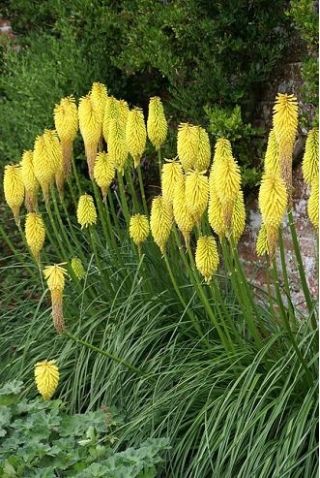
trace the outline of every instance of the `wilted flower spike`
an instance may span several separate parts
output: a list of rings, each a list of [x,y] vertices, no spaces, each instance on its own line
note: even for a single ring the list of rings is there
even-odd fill
[[[97,154],[94,166],[94,178],[97,184],[100,188],[102,193],[103,199],[105,199],[108,192],[110,186],[115,176],[115,168],[114,163],[112,159],[108,153],[102,152]]]
[[[162,195],[165,199],[171,203],[173,202],[175,188],[177,184],[183,177],[183,173],[182,168],[180,163],[176,161],[171,161],[163,164],[162,168],[161,181]]]
[[[147,122],[147,128],[148,136],[151,142],[154,146],[156,150],[159,150],[165,141],[167,134],[168,129],[163,107],[160,97],[154,97],[150,98],[149,107],[148,117]]]
[[[141,214],[134,214],[130,219],[129,229],[129,233],[130,237],[137,246],[140,249],[141,244],[146,240],[149,234],[149,223],[148,219],[145,215]]]
[[[26,215],[25,230],[26,241],[31,252],[38,262],[40,258],[40,253],[43,247],[45,240],[45,226],[41,215],[34,212],[31,212]]]
[[[80,258],[76,257],[73,257],[71,261],[71,267],[74,273],[78,280],[80,280],[84,278],[86,273]]]
[[[171,231],[173,220],[172,207],[162,196],[158,196],[153,199],[151,210],[150,223],[151,232],[154,240],[159,247],[162,253],[165,254],[165,247],[168,240]]]
[[[280,174],[279,150],[279,149],[274,131],[275,130],[271,130],[269,134],[267,148],[265,156],[264,166],[264,170],[266,173],[271,172],[269,173]]]
[[[12,211],[14,217],[17,224],[19,223],[19,215],[21,206],[24,200],[24,187],[22,179],[21,168],[17,165],[9,165],[5,166],[3,183],[5,200]]]
[[[134,161],[134,166],[137,167],[140,163],[141,158],[145,149],[146,141],[146,130],[143,113],[140,108],[133,108],[129,113],[126,126],[126,139],[128,150]]]
[[[266,226],[262,223],[257,237],[256,247],[256,251],[258,256],[262,256],[266,254],[269,254],[269,250],[267,234]]]
[[[63,312],[63,292],[65,284],[65,280],[66,270],[60,265],[54,264],[56,265],[45,267],[44,272],[44,276],[47,282],[48,288],[51,294],[52,314],[54,326],[58,334],[62,334],[65,328]]]
[[[25,191],[25,203],[26,207],[29,212],[34,212],[37,208],[37,195],[39,184],[37,180],[34,172],[33,159],[33,151],[29,150],[30,151],[24,151],[20,165],[21,165],[21,170],[22,180],[24,185]]]
[[[45,401],[51,399],[57,388],[59,380],[59,371],[54,360],[50,361],[46,360],[41,362],[36,363],[34,372],[35,376],[35,380],[38,391]]]
[[[96,210],[92,196],[87,194],[83,194],[85,195],[80,196],[77,209],[77,218],[78,222],[81,226],[81,228],[85,228],[92,225],[96,224],[97,220],[97,214]]]
[[[320,228],[319,227],[319,187],[318,178],[315,178],[311,186],[311,193],[308,202],[308,214],[311,222],[316,229]]]
[[[261,212],[263,222],[266,228],[270,255],[273,256],[277,240],[278,230],[286,210],[287,202],[287,194],[284,181],[276,174],[267,173],[263,177],[261,183],[259,194],[259,205]]]
[[[208,203],[209,193],[209,189],[208,178],[204,174],[197,171],[191,171],[186,174],[185,190],[187,205],[188,209],[196,222],[200,221],[203,214],[206,209]]]
[[[319,175],[319,134],[317,129],[313,129],[308,132],[302,166],[303,175],[305,182],[310,186],[314,180],[314,179],[318,179]]]
[[[219,257],[216,242],[213,236],[203,236],[198,238],[195,255],[195,260],[196,266],[198,270],[204,277],[206,282],[210,282],[213,275],[216,271],[218,267],[219,263]]]

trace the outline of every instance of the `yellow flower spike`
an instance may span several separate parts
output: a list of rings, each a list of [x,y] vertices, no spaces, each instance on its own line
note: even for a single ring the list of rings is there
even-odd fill
[[[303,175],[305,182],[309,185],[311,185],[315,178],[319,179],[319,134],[318,130],[314,128],[308,132],[305,148],[305,152],[303,157],[302,168]]]
[[[210,188],[209,200],[208,211],[208,217],[209,223],[213,230],[219,237],[221,239],[225,237],[228,231],[224,220],[221,203],[214,189]]]
[[[271,173],[280,174],[279,148],[277,143],[276,136],[274,130],[271,130],[269,134],[267,148],[265,156],[264,165],[264,169],[265,173]]]
[[[311,186],[311,193],[308,202],[308,206],[307,206],[309,218],[314,227],[317,229],[319,228],[319,187],[318,178],[315,178]]]
[[[297,99],[294,95],[282,94],[278,93],[273,110],[273,127],[279,148],[280,168],[282,178],[285,182],[288,194],[288,207],[291,208],[292,184],[292,156],[298,125],[298,106]]]
[[[16,224],[20,223],[19,215],[21,206],[22,206],[24,199],[24,188],[21,171],[21,167],[18,165],[9,165],[5,166],[3,183],[5,200],[13,213]]]
[[[49,199],[49,191],[50,187],[53,182],[56,172],[54,168],[54,164],[50,160],[48,156],[47,145],[44,135],[41,135],[36,137],[34,146],[33,161],[34,172],[35,176],[41,187],[45,201],[47,202]]]
[[[217,270],[219,263],[219,257],[216,242],[213,236],[202,236],[198,238],[195,255],[195,260],[196,266],[198,270],[205,279],[206,282],[209,283],[212,277]]]
[[[46,150],[47,158],[50,163],[55,175],[55,179],[58,191],[62,196],[65,177],[63,166],[63,157],[61,144],[58,138],[58,136],[55,130],[45,130],[43,136],[45,144]]]
[[[150,227],[153,238],[163,254],[165,253],[165,247],[167,242],[169,238],[172,227],[173,221],[172,207],[162,196],[158,196],[153,199],[151,208],[150,223]]]
[[[83,194],[79,198],[77,210],[77,220],[80,225],[82,229],[92,225],[96,224],[97,220],[97,214],[96,210],[92,196],[87,194]]]
[[[194,218],[197,223],[200,222],[202,216],[205,211],[208,204],[209,192],[209,188],[208,179],[203,172],[195,171],[189,171],[186,176],[185,186],[186,204],[188,209],[190,213]]]
[[[217,141],[215,152],[214,161],[211,169],[210,178],[210,188],[214,188],[221,203],[224,220],[228,229],[230,229],[233,209],[240,190],[241,182],[240,169],[237,163],[233,157],[230,142],[222,138]]]
[[[110,186],[115,176],[115,168],[114,163],[111,158],[109,154],[104,152],[99,152],[97,155],[95,162],[93,175],[96,182],[99,187],[100,187],[103,199],[105,200]]]
[[[199,171],[207,171],[210,164],[211,150],[209,138],[208,134],[205,129],[201,127],[197,127],[198,137],[198,148],[194,167]]]
[[[142,214],[136,214],[131,216],[129,226],[129,233],[130,237],[138,248],[140,253],[141,244],[146,240],[148,236],[150,231],[148,218]]]
[[[100,126],[100,136],[102,136],[102,129],[104,114],[106,106],[107,98],[108,98],[107,87],[102,83],[98,82],[94,82],[91,89],[90,94],[91,101],[96,114],[97,120]]]
[[[127,121],[129,113],[129,108],[128,103],[124,100],[118,100],[119,108],[119,118],[122,125],[125,130],[127,122]]]
[[[266,254],[269,254],[269,250],[266,225],[262,224],[261,225],[260,230],[259,230],[256,243],[256,251],[258,256],[262,256]]]
[[[125,130],[122,123],[121,123],[120,119],[111,119],[110,123],[109,132],[108,154],[111,161],[114,165],[117,170],[123,175],[125,167],[127,162],[128,156],[128,148],[126,143],[126,139]]]
[[[34,212],[37,208],[37,193],[39,188],[39,184],[37,180],[34,172],[33,159],[33,150],[29,150],[23,152],[22,158],[20,163],[21,169],[22,180],[24,185],[25,191],[25,204],[28,212]]]
[[[38,263],[40,259],[40,253],[43,248],[45,240],[45,225],[41,215],[34,212],[29,212],[26,217],[25,226],[25,235],[27,244],[32,254]]]
[[[234,206],[233,211],[231,223],[231,234],[236,244],[241,237],[243,233],[245,228],[246,214],[244,200],[243,192],[240,190]]]
[[[183,173],[182,168],[180,163],[176,161],[170,161],[166,160],[168,161],[162,166],[161,183],[162,195],[166,200],[172,204],[174,195],[174,191],[177,184],[183,177]]]
[[[151,97],[149,103],[149,107],[147,123],[147,130],[149,139],[157,151],[158,151],[166,140],[168,128],[163,106],[160,97]]]
[[[134,161],[134,167],[138,167],[146,145],[146,129],[143,112],[140,108],[134,108],[129,111],[126,127],[126,139],[128,150]]]
[[[56,104],[54,110],[54,117],[55,127],[61,143],[63,159],[63,169],[65,178],[69,177],[71,169],[73,150],[73,141],[75,140],[78,128],[78,113],[75,99],[71,96],[60,99],[60,104]]]
[[[48,361],[46,360],[41,362],[36,363],[34,371],[36,385],[38,391],[44,400],[48,400],[52,398],[57,388],[59,380],[59,370],[54,360]]]
[[[71,267],[74,273],[78,280],[82,280],[85,277],[86,273],[80,258],[76,257],[73,257],[71,261]]]
[[[52,315],[53,319],[53,323],[56,330],[58,334],[62,334],[65,329],[64,319],[63,312],[63,293],[65,282],[66,269],[60,265],[56,264],[52,266],[48,266],[44,268],[44,276],[47,282],[48,288],[51,294]]]
[[[189,247],[190,237],[191,232],[195,224],[195,220],[188,210],[186,203],[185,184],[185,179],[183,175],[177,182],[175,187],[173,199],[173,211],[174,219],[176,223],[184,238],[185,243],[187,247]]]
[[[111,120],[116,119],[116,120],[120,119],[121,112],[120,111],[120,103],[117,99],[112,96],[111,96],[107,98],[104,115],[103,120],[103,124],[102,128],[103,132],[103,136],[106,143],[110,142],[109,141],[109,132],[110,124]]]
[[[197,156],[199,143],[199,136],[198,132],[197,127],[191,124],[187,123],[180,123],[178,127],[177,142],[177,150],[179,159],[185,172],[187,172],[196,166],[195,164]]]
[[[267,231],[268,245],[271,257],[274,254],[278,236],[278,230],[286,210],[288,197],[284,181],[276,174],[269,173],[264,175],[262,178],[259,194],[259,205],[262,216],[262,219]]]
[[[101,124],[99,123],[99,119],[98,114],[95,109],[90,95],[81,98],[79,104],[78,112],[79,120],[79,126],[82,137],[84,142],[85,150],[89,173],[91,180],[93,176],[93,170],[95,158],[97,153],[101,130]]]

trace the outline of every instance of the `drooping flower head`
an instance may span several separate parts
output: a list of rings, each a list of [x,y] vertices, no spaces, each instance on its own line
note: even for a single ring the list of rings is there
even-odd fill
[[[141,244],[146,240],[148,236],[150,231],[148,218],[142,214],[136,214],[131,216],[129,226],[129,233],[130,237],[139,249],[140,251]]]
[[[195,255],[195,260],[196,266],[198,270],[204,277],[206,282],[209,282],[216,271],[218,267],[219,263],[219,257],[216,242],[213,236],[202,236],[198,238]]]
[[[8,165],[5,166],[3,183],[5,199],[13,214],[15,219],[15,223],[19,224],[19,217],[20,209],[23,203],[24,199],[24,187],[22,179],[21,169],[19,165]]]
[[[147,123],[147,128],[148,136],[155,149],[159,150],[165,141],[166,139],[168,127],[166,117],[165,117],[163,105],[159,97],[151,97],[149,103],[149,109]]]
[[[319,178],[319,134],[318,130],[314,128],[308,132],[305,148],[305,152],[303,158],[302,167],[303,175],[305,182],[310,186],[314,180]]]
[[[77,218],[78,222],[81,226],[81,228],[86,228],[89,226],[96,224],[97,220],[97,214],[96,210],[92,196],[87,194],[84,194],[80,196],[77,209]]]
[[[48,400],[52,398],[57,388],[59,380],[59,371],[54,360],[49,361],[45,360],[46,361],[39,362],[35,364],[35,371],[34,369],[35,380],[38,391],[44,400]]]
[[[183,177],[183,173],[181,165],[178,161],[171,160],[173,161],[166,160],[167,162],[163,164],[162,168],[161,181],[162,196],[171,203],[173,202],[174,191],[177,184],[181,179]]]
[[[81,259],[77,257],[73,257],[71,261],[71,267],[74,273],[78,280],[84,279],[86,272],[83,266]]]
[[[25,235],[27,244],[31,252],[35,259],[38,263],[40,259],[40,253],[43,248],[45,240],[45,225],[41,215],[35,212],[31,212],[26,215],[25,230]]]
[[[287,202],[287,198],[288,198],[284,181],[278,176],[280,175],[268,173],[263,176],[261,183],[259,194],[259,205],[262,216],[262,221],[266,228],[268,242],[268,246],[271,256],[274,255],[277,239],[279,227],[281,223],[286,210]]]
[[[82,137],[84,142],[85,148],[85,152],[87,160],[89,173],[91,180],[93,176],[93,171],[94,163],[97,152],[101,131],[101,125],[99,121],[99,115],[95,109],[90,95],[81,98],[79,104],[78,112],[79,118],[79,126]]]
[[[117,169],[123,176],[128,157],[128,149],[126,141],[126,136],[124,127],[120,119],[111,119],[109,129],[109,133],[108,137],[109,141],[108,146],[108,154],[111,161]]]
[[[97,155],[94,166],[94,178],[98,186],[100,187],[103,199],[105,200],[107,194],[110,186],[115,176],[115,168],[114,163],[111,158],[109,154],[104,152],[97,153]]]
[[[159,247],[163,255],[165,252],[165,248],[171,232],[173,220],[172,207],[162,196],[158,196],[153,199],[152,203],[150,219],[150,226],[152,235],[154,240]]]
[[[63,292],[65,285],[65,281],[66,269],[60,265],[56,264],[50,266],[46,266],[44,269],[44,276],[47,282],[47,285],[51,295],[52,314],[54,326],[58,334],[62,334],[65,329],[64,319],[63,312]]]
[[[37,180],[34,172],[33,159],[33,150],[29,150],[24,152],[20,163],[21,169],[21,175],[25,190],[25,203],[26,207],[29,212],[34,212],[37,208],[37,193],[39,188],[39,184]]]
[[[202,173],[198,171],[189,171],[186,176],[185,186],[186,202],[189,211],[194,218],[195,222],[199,222],[202,216],[205,211],[208,204],[209,193],[209,189],[208,178]]]
[[[128,150],[134,161],[134,165],[135,167],[139,166],[141,158],[144,152],[146,144],[146,128],[144,120],[143,111],[139,108],[133,108],[129,113],[126,126],[126,139]]]

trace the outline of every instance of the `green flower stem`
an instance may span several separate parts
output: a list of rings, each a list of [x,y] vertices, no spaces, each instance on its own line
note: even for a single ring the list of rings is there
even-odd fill
[[[233,343],[229,334],[228,330],[224,327],[224,331],[223,332],[214,313],[207,297],[199,280],[198,276],[196,272],[196,268],[193,256],[190,247],[188,250],[188,254],[191,265],[191,269],[193,273],[195,281],[194,283],[197,289],[198,294],[205,309],[210,319],[212,324],[216,329],[221,341],[225,348],[228,353],[234,353],[234,348]]]
[[[119,219],[116,212],[113,201],[113,200],[110,188],[108,192],[107,198],[109,205],[111,213],[112,218],[114,223],[114,227],[116,228],[118,237],[118,240],[120,240],[120,226]]]
[[[102,227],[105,239],[107,244],[110,246],[112,242],[111,237],[112,231],[109,230],[109,228],[106,216],[106,208],[103,207],[103,204],[100,193],[94,181],[91,183],[93,184],[93,188],[95,199],[97,206],[99,215],[102,225]]]
[[[312,386],[313,382],[312,376],[309,369],[307,364],[298,346],[294,336],[292,332],[285,308],[282,299],[281,292],[279,284],[277,267],[275,259],[272,260],[272,266],[271,270],[275,287],[277,299],[277,303],[278,303],[281,315],[283,322],[291,341],[293,347],[306,373],[306,375],[309,386]]]
[[[126,168],[125,173],[126,180],[129,186],[130,191],[131,193],[133,204],[133,211],[134,213],[138,213],[140,209],[140,207],[137,196],[134,186],[131,172],[131,168]]]
[[[157,150],[158,159],[159,175],[160,185],[161,183],[161,177],[162,167],[162,163],[161,148],[159,148],[158,152]]]
[[[311,316],[311,321],[314,329],[317,330],[317,322],[314,311],[314,304],[310,292],[307,282],[303,263],[298,239],[296,231],[293,216],[291,209],[288,214],[289,225],[293,243],[299,274],[303,291],[308,309]]]
[[[57,218],[61,234],[62,241],[67,247],[69,251],[68,257],[72,257],[74,254],[74,249],[71,243],[70,242],[66,229],[65,225],[63,223],[60,213],[57,201],[56,194],[54,188],[51,188],[51,197],[53,202],[55,214],[56,218]]]
[[[165,262],[173,287],[185,311],[198,334],[201,339],[204,339],[204,335],[202,330],[198,322],[189,308],[189,304],[186,303],[181,293],[173,273],[169,262],[166,254],[163,255]]]
[[[140,376],[141,376],[145,377],[146,375],[143,371],[137,368],[125,360],[109,352],[103,350],[75,336],[70,333],[65,331],[63,334],[64,336],[85,347],[106,357],[122,365],[131,371]]]
[[[57,250],[57,243],[61,253],[64,261],[68,261],[68,255],[64,247],[63,241],[57,228],[51,211],[50,206],[48,201],[45,202],[46,209],[49,219],[55,238],[57,242],[54,241],[49,231],[48,232],[47,230],[49,239],[55,249]]]
[[[130,216],[128,206],[127,200],[125,194],[125,189],[122,174],[117,171],[117,175],[119,188],[121,202],[120,206],[121,205],[122,210],[126,223],[129,224],[129,220]]]
[[[292,304],[290,288],[288,274],[286,265],[285,252],[283,237],[282,232],[280,226],[279,233],[280,258],[281,260],[282,272],[284,284],[284,287],[287,298],[290,313],[291,317],[295,320],[295,313],[294,308]]]
[[[100,257],[96,246],[98,241],[96,230],[95,231],[94,226],[89,226],[89,228],[91,243],[92,248],[95,258],[96,262],[101,278],[105,285],[107,291],[113,290],[113,289],[109,276],[105,273],[104,269],[100,260]]]
[[[148,215],[148,211],[145,193],[142,175],[141,168],[141,164],[139,164],[136,169],[137,171],[139,184],[140,192],[142,200],[144,212],[147,217]]]
[[[78,194],[81,195],[82,193],[82,191],[78,174],[74,158],[73,154],[72,157],[72,170],[75,178],[78,191]],[[70,182],[71,184],[71,181]]]
[[[3,238],[12,252],[14,256],[19,257],[21,257],[21,261],[23,264],[25,268],[32,277],[34,273],[34,272],[29,266],[25,256],[22,252],[19,252],[13,244],[11,240],[1,225],[0,226],[0,233]]]

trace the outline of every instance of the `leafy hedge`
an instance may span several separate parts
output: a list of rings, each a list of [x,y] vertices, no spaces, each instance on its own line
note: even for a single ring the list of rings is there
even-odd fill
[[[19,50],[3,48],[3,61],[4,72],[0,84],[1,105],[0,112],[0,154],[7,159],[18,159],[22,149],[31,147],[31,139],[45,123],[50,127],[52,106],[64,94],[84,94],[93,81],[100,81],[113,86],[112,94],[128,98],[133,104],[145,105],[148,97],[158,94],[164,99],[173,122],[187,120],[205,123],[204,106],[216,107],[229,112],[239,103],[245,123],[249,120],[262,84],[269,79],[290,43],[289,18],[284,14],[288,2],[281,0],[272,3],[268,0],[220,2],[188,0],[165,1],[161,0],[122,0],[117,2],[96,0],[89,2],[82,0],[63,2],[59,0],[46,0],[35,7],[33,3],[18,0],[4,2],[3,11],[10,19],[18,36]]]

